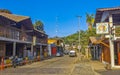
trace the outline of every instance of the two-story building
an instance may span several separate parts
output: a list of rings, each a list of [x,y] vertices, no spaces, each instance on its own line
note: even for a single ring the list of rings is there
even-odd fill
[[[32,22],[30,18],[31,17],[25,16],[16,15],[12,14],[4,13],[0,13],[0,57],[4,57],[4,58],[12,56],[16,56],[17,55],[19,57],[34,56],[36,56],[38,52],[37,51],[37,46],[40,46],[38,47],[41,52],[44,52],[45,49],[48,49],[46,48],[47,46],[47,40],[48,36],[44,33],[42,33],[39,31],[35,30],[32,24]]]
[[[48,35],[47,35],[44,33],[35,29],[34,28],[33,35],[34,33],[33,37],[33,41],[34,51],[34,56],[40,57],[40,59],[46,58],[47,56],[48,51],[47,47],[47,43]]]
[[[108,27],[109,32],[107,34],[101,35],[105,37],[101,39],[99,43],[96,43],[100,45],[102,49],[101,48],[102,52],[101,50],[102,54],[101,52],[102,63],[103,62],[111,64],[111,67],[114,68],[120,68],[120,46],[119,48],[120,44],[120,35],[116,35],[120,33],[118,26],[119,28],[120,26],[120,7],[117,7],[113,8],[103,8],[97,9],[95,19],[95,25],[96,27],[96,23],[108,23],[108,25],[109,29]],[[118,29],[117,33],[116,30],[116,29]]]

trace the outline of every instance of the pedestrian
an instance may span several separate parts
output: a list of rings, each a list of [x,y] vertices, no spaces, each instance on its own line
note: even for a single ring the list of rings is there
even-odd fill
[[[12,64],[15,69],[17,65],[17,56],[13,56]]]

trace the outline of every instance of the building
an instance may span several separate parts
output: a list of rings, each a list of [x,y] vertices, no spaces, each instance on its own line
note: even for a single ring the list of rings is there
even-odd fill
[[[16,15],[12,14],[4,13],[0,13],[0,58],[2,57],[7,58],[13,56],[17,56],[23,58],[27,56],[27,57],[32,56],[42,55],[42,52],[45,52],[45,49],[47,52],[47,41],[48,35],[46,35],[46,34],[39,31],[35,30],[32,24],[32,22],[30,18],[31,17],[25,16]],[[39,50],[40,52],[40,53],[38,52]]]
[[[43,59],[47,57],[48,55],[48,47],[46,46],[48,46],[47,42],[48,38],[48,34],[47,36],[46,34],[35,29],[34,28],[33,34],[34,32],[33,39],[34,52],[34,56],[38,56],[39,57],[40,55],[40,59]]]
[[[0,13],[0,46],[1,50],[0,48],[0,53],[2,57],[9,56],[13,56],[17,55],[21,57],[22,55],[23,57],[23,53],[24,45],[27,45],[28,48],[31,48],[32,42],[32,34],[28,34],[30,33],[26,31],[33,30],[33,28],[31,20],[29,17],[16,15],[4,13]]]
[[[49,49],[48,48],[49,52],[49,55],[54,56],[56,56],[56,53],[63,53],[64,45],[63,40],[59,39],[60,38],[57,38],[53,39],[48,39]]]
[[[109,64],[111,64],[111,68],[120,68],[120,57],[119,53],[120,49],[119,51],[120,47],[119,49],[120,41],[120,35],[116,35],[120,33],[118,32],[120,31],[116,32],[116,29],[120,29],[119,27],[120,25],[120,7],[117,7],[113,8],[103,8],[97,9],[95,18],[95,22],[94,26],[96,26],[96,23],[108,23],[108,27],[109,33],[103,34],[101,35],[104,36],[103,38],[99,40],[101,42],[97,43],[101,46],[102,50],[101,53],[102,51],[101,56],[102,62]]]

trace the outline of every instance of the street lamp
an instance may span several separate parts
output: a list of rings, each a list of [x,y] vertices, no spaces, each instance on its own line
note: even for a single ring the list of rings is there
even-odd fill
[[[78,20],[78,28],[79,34],[78,38],[79,42],[78,46],[79,50],[79,57],[80,55],[80,47],[81,49],[80,44],[80,20],[81,16],[77,16]]]

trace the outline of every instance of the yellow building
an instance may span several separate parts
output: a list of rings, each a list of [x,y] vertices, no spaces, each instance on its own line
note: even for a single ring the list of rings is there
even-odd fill
[[[53,44],[57,43],[57,40],[55,39],[48,39],[48,44]]]

